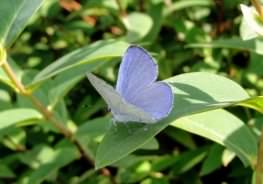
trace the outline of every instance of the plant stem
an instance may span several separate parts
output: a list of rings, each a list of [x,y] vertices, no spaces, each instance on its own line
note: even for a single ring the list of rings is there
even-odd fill
[[[262,127],[261,133],[259,145],[258,155],[256,167],[256,184],[262,184],[263,168],[263,129]]]
[[[74,136],[73,132],[71,132],[66,126],[65,127],[63,122],[62,122],[58,119],[56,117],[47,107],[43,105],[41,101],[34,96],[31,92],[27,90],[23,84],[17,78],[14,72],[10,66],[6,59],[6,54],[4,49],[0,47],[0,67],[2,67],[5,72],[16,88],[17,92],[24,96],[28,98],[36,108],[43,116],[49,122],[56,128],[58,129],[60,133],[61,133],[75,145],[79,152],[82,158],[84,158],[90,165],[94,166],[94,162],[90,157],[85,150],[83,146]],[[109,170],[107,168],[103,168],[99,170],[103,175],[108,176],[113,184],[116,183],[114,178],[111,174]]]
[[[251,0],[252,4],[256,9],[261,19],[262,21],[263,19],[263,9],[259,0]]]
[[[6,135],[3,137],[15,147],[16,151],[22,152],[27,150],[25,146],[15,142],[10,136]]]
[[[122,6],[121,1],[119,0],[115,0],[119,8],[119,13],[120,11],[121,16],[126,16],[127,13],[126,12]]]
[[[28,91],[26,89],[22,83],[18,80],[14,72],[6,60],[6,58],[1,58],[0,61],[2,67],[5,72],[9,78],[16,87],[18,92],[22,95],[28,98],[36,108],[42,114],[45,119],[49,121],[52,125],[58,129],[60,133],[61,133],[73,143],[74,143],[83,158],[85,158],[93,167],[94,163],[78,140],[73,137],[73,133],[65,126],[64,127],[63,122],[62,122],[56,118],[54,114],[47,108],[34,96]]]

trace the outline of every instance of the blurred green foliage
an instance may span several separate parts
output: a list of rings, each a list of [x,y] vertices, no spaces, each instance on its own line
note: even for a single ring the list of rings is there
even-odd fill
[[[262,97],[248,98],[254,96],[263,95],[263,43],[261,38],[255,38],[245,41],[241,39],[239,31],[246,28],[241,26],[242,18],[239,3],[248,4],[246,0],[150,0],[146,1],[140,0],[10,0],[0,2],[0,42],[8,54],[8,62],[26,88],[72,132],[73,136],[68,139],[55,127],[50,124],[51,119],[47,118],[36,109],[28,97],[20,93],[3,69],[0,70],[0,183],[68,183],[73,184],[114,183],[166,184],[170,183],[187,184],[251,184],[257,155],[257,144],[262,125]],[[146,48],[158,61],[160,80],[164,80],[172,85],[175,96],[174,110],[167,119],[145,129],[144,125],[133,124],[126,126],[122,124],[113,127],[107,106],[85,77],[85,72],[92,71],[113,85],[116,80],[120,58],[129,44],[138,44]],[[233,106],[242,101],[241,106]],[[84,151],[89,157],[82,156]]]

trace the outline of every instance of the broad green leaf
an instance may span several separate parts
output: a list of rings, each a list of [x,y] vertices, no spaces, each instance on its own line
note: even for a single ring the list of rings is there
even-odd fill
[[[217,48],[224,48],[237,49],[250,51],[259,54],[263,55],[263,39],[256,38],[258,39],[243,40],[240,38],[234,37],[232,38],[224,39],[220,39],[206,43],[195,43],[187,45],[187,47],[198,48],[206,47]]]
[[[32,86],[44,80],[46,80],[62,72],[70,69],[73,70],[77,68],[78,73],[73,74],[71,71],[71,77],[81,76],[104,63],[112,59],[117,58],[123,55],[124,51],[127,49],[128,45],[127,43],[122,41],[117,41],[110,40],[106,41],[100,41],[82,48],[76,50],[64,56],[48,66],[37,75],[34,79]]]
[[[1,1],[0,12],[0,45],[4,45],[6,47],[10,47],[11,45],[17,37],[22,31],[25,27],[29,19],[37,10],[40,6],[43,0],[4,0],[6,1]]]
[[[241,26],[241,35],[244,40],[251,39],[263,35],[263,22],[257,12],[255,8],[252,5],[251,7],[241,4],[240,6],[243,16],[243,20]]]
[[[254,166],[257,153],[257,139],[243,122],[239,119],[230,113],[224,110],[220,109],[219,110],[215,110],[198,114],[196,114],[184,117],[177,120],[172,123],[172,126],[174,126],[201,136],[211,140],[220,144],[226,147],[237,155],[245,165],[251,164],[249,166]]]
[[[6,110],[1,112],[0,113],[0,130],[16,124],[17,123],[24,121],[27,121],[35,119],[38,120],[42,118],[41,114],[37,111],[33,109],[19,108],[15,109]]]
[[[80,126],[79,125],[78,130],[75,135],[76,139],[83,145],[84,145],[86,150],[90,157],[95,158],[95,153],[98,145],[101,141],[106,132],[110,129],[111,124],[112,120],[111,117],[101,117],[103,118],[98,118],[88,121],[84,123]],[[140,147],[140,149],[152,150],[153,149],[158,149],[159,145],[157,139],[153,138]]]
[[[48,96],[50,103],[50,107],[54,107],[60,100],[64,98],[64,97],[68,92],[71,89],[83,78],[83,74],[80,73],[75,69],[64,72],[60,75],[57,76],[54,80],[50,81],[47,81],[50,83],[49,87]],[[79,75],[76,75],[77,74]]]
[[[171,123],[180,117],[195,113],[202,112],[231,105],[240,101],[247,99],[249,97],[245,90],[241,88],[238,84],[226,78],[212,74],[199,72],[191,73],[179,75],[166,80],[172,87],[174,95],[174,105],[173,110],[167,118],[160,122],[154,124],[128,123],[128,127],[119,122],[117,127],[112,128],[108,131],[98,149],[96,156],[96,168],[100,168],[110,164],[124,157],[138,148],[157,134]]]
[[[249,99],[243,101],[237,104],[239,105],[254,109],[254,110],[258,110],[256,111],[263,113],[263,96],[255,96],[257,97],[253,97]]]
[[[191,7],[196,6],[212,6],[213,4],[213,2],[209,0],[190,0],[184,1],[186,0],[180,0],[175,2],[169,6],[168,7],[164,12],[164,16],[167,16],[176,11]]]
[[[125,26],[127,30],[126,40],[129,42],[135,42],[141,39],[147,35],[151,29],[153,24],[151,17],[146,14],[140,13],[135,13],[137,12],[133,13],[132,13],[127,16],[124,16],[122,19],[123,23]]]

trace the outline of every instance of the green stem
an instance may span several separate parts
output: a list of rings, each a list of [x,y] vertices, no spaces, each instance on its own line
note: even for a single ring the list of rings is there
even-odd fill
[[[25,146],[15,142],[10,136],[6,135],[3,137],[10,143],[14,146],[16,151],[23,152],[27,150]]]
[[[120,15],[122,16],[126,16],[127,14],[123,7],[122,6],[121,1],[119,0],[115,0],[119,8]]]
[[[43,116],[49,122],[55,127],[67,138],[75,144],[84,159],[85,158],[92,165],[94,165],[94,163],[87,153],[86,153],[84,148],[77,139],[75,139],[72,132],[59,120],[58,120],[50,110],[42,104],[40,100],[39,100],[28,91],[25,87],[17,78],[14,72],[6,60],[6,55],[4,50],[0,48],[0,65],[3,69],[9,78],[17,89],[18,93],[28,98],[36,108]]]
[[[256,184],[262,184],[263,168],[263,129],[262,127],[261,133],[259,145],[258,155],[256,167]]]
[[[28,98],[36,108],[43,116],[49,122],[61,133],[75,145],[81,155],[90,165],[94,166],[94,162],[85,150],[83,146],[74,136],[73,132],[71,132],[65,125],[64,127],[64,123],[57,119],[53,113],[47,107],[43,105],[41,101],[34,96],[31,92],[27,90],[23,84],[17,78],[14,72],[8,63],[6,57],[6,53],[4,49],[0,47],[0,67],[2,67],[5,72],[16,88],[17,92],[24,96]],[[115,181],[109,170],[106,168],[102,168],[100,171],[103,175],[108,176],[111,180],[113,184],[115,183]]]

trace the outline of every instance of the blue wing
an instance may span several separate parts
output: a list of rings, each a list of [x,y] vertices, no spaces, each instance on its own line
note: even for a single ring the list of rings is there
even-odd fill
[[[124,56],[120,67],[116,89],[119,94],[129,103],[141,109],[150,114],[156,120],[162,119],[168,115],[172,108],[173,104],[173,96],[171,87],[167,84],[162,82],[155,82],[158,74],[158,69],[156,64],[151,56],[143,49],[139,47],[135,46],[130,46],[126,52]]]
[[[127,50],[122,59],[118,75],[118,77],[116,89],[119,94],[128,102],[133,99],[136,94],[146,86],[152,83],[156,80],[158,73],[158,67],[151,56],[142,48],[137,46],[130,46]]]
[[[137,95],[128,103],[130,103],[142,109],[147,113],[152,115],[152,116],[156,121],[168,116],[168,115],[172,109],[173,105],[173,95],[171,87],[167,84],[163,82],[155,82],[147,86],[137,93]]]

